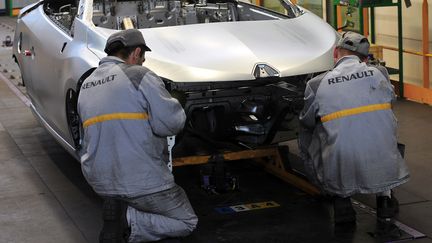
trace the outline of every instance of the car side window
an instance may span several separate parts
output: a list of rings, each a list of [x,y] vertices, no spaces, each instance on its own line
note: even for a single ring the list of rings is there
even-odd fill
[[[78,10],[77,9],[77,1],[73,0],[49,0],[44,2],[44,10],[47,16],[57,25],[64,31],[70,35],[72,35],[73,31],[73,23]]]

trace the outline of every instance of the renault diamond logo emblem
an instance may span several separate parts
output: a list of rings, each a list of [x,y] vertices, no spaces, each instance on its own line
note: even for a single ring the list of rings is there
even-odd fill
[[[279,77],[280,76],[279,72],[275,69],[271,67],[267,64],[263,63],[257,63],[254,68],[253,70],[253,74],[255,77],[256,78],[275,77]]]

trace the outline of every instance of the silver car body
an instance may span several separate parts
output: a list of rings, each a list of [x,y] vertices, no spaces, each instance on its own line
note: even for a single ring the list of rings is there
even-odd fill
[[[77,127],[74,107],[79,90],[79,84],[97,66],[100,59],[106,55],[103,51],[107,38],[113,33],[119,30],[127,17],[142,32],[152,52],[147,53],[145,65],[164,79],[171,90],[178,89],[187,94],[189,104],[185,109],[189,117],[193,115],[191,109],[199,105],[199,109],[208,111],[218,97],[222,103],[254,83],[269,80],[268,84],[278,84],[280,89],[291,89],[290,84],[285,78],[302,82],[312,74],[328,70],[332,65],[332,51],[338,37],[335,31],[320,18],[309,12],[294,5],[289,9],[290,17],[243,2],[208,3],[204,2],[190,4],[172,0],[168,1],[151,0],[141,1],[104,1],[80,0],[78,6],[73,5],[75,1],[42,1],[22,9],[18,17],[13,51],[32,103],[31,108],[36,116],[52,135],[72,154],[76,155],[77,139]],[[268,132],[263,124],[252,127],[231,124],[231,130],[248,133],[255,129],[253,133],[260,134]],[[203,100],[204,92],[220,92],[230,89],[229,93],[213,98],[207,96]],[[225,112],[236,105],[222,105]],[[229,82],[236,83],[235,87],[225,88]],[[244,101],[249,98],[239,101],[242,107],[249,106]],[[264,138],[256,139],[258,145],[263,144]],[[254,105],[258,98],[249,99]],[[198,100],[196,92],[202,94]],[[286,95],[279,95],[286,100]],[[255,116],[248,116],[255,120]]]

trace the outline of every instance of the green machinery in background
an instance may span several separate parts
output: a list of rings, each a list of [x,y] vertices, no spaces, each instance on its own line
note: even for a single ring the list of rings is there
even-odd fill
[[[398,48],[399,66],[397,72],[399,75],[399,96],[403,97],[404,92],[403,87],[403,46],[402,23],[402,11],[401,0],[395,0],[395,3],[391,0],[333,0],[333,17],[334,15],[333,26],[339,30],[349,30],[364,34],[365,30],[363,8],[370,8],[370,20],[371,28],[370,35],[372,43],[375,43],[376,39],[375,26],[375,7],[397,7],[398,23]],[[342,17],[343,26],[338,26],[338,17]],[[337,13],[337,7],[341,6],[342,15]],[[407,7],[411,6],[410,0],[405,1]]]

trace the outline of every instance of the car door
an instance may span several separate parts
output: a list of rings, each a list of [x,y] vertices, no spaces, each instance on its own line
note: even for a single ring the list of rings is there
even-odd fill
[[[26,23],[21,23],[20,27],[17,33],[17,42],[16,40],[17,46],[17,53],[15,56],[17,62],[20,67],[22,80],[23,84],[27,87],[28,93],[31,97],[33,93],[32,91],[32,82],[31,78],[32,78],[30,70],[30,66],[32,65],[32,58],[30,49],[31,47],[31,38],[29,38],[30,33],[29,28],[24,24]]]
[[[31,70],[34,63],[34,58],[32,54],[32,44],[35,37],[34,27],[37,23],[38,16],[35,10],[28,10],[18,18],[17,23],[14,40],[13,53],[14,57],[20,68],[22,80],[27,89],[27,93],[32,101],[34,102],[34,98],[35,94],[33,88],[32,75]]]
[[[34,99],[36,100],[37,110],[44,119],[59,135],[64,136],[63,124],[65,120],[65,114],[64,110],[65,104],[65,84],[67,80],[66,76],[68,65],[68,52],[66,51],[73,39],[71,34],[72,22],[66,25],[62,18],[67,15],[67,12],[72,10],[65,9],[60,6],[48,11],[45,3],[44,6],[39,7],[40,20],[34,31],[38,35],[35,35],[31,47],[31,51],[34,65],[30,65],[34,92]]]

